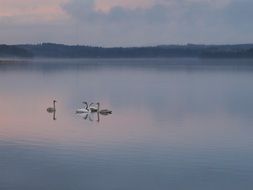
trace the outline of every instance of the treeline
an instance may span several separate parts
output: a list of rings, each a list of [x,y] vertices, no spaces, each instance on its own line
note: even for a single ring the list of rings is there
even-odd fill
[[[155,58],[162,57],[160,58],[173,57],[183,57],[224,58],[253,58],[253,44],[233,45],[196,45],[192,44],[184,45],[165,45],[149,47],[135,47],[123,48],[121,47],[109,48],[86,46],[78,46],[80,45],[72,46],[59,44],[45,43],[34,45],[0,45],[0,57],[17,57],[30,58],[34,57],[57,58]]]
[[[27,50],[24,48],[13,45],[14,46],[6,45],[0,45],[0,57],[33,57],[34,55],[31,51]]]

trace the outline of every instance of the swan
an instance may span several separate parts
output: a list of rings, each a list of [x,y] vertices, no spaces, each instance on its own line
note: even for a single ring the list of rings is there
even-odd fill
[[[95,103],[90,103],[89,108],[91,112],[97,112],[98,110],[98,105],[97,107],[93,106],[94,104]]]
[[[52,113],[56,112],[56,107],[55,106],[56,100],[54,100],[53,103],[53,107],[51,107],[47,108],[47,112]]]
[[[100,103],[99,102],[97,103],[98,113],[102,115],[107,115],[112,114],[112,111],[106,109],[100,110]]]
[[[76,111],[77,114],[86,113],[90,113],[91,111],[90,110],[87,102],[83,102],[83,104],[86,106],[83,108],[81,108]]]

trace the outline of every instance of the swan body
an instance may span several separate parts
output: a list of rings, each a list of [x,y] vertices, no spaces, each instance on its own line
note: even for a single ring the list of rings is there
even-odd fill
[[[92,105],[94,105],[94,103],[91,103],[89,106],[90,111],[93,112],[97,112],[98,110],[98,105],[97,107]]]
[[[107,115],[112,114],[112,111],[105,109],[104,110],[100,110],[99,113],[102,115]]]
[[[52,113],[56,112],[56,107],[55,106],[56,100],[54,100],[53,103],[53,107],[51,107],[47,108],[47,112]]]
[[[110,110],[105,109],[101,110],[100,109],[100,103],[97,103],[97,112],[102,115],[107,115],[112,114],[112,111]]]
[[[76,112],[77,114],[86,113],[90,113],[90,110],[89,110],[85,108],[79,108],[81,109],[77,109]]]
[[[81,109],[76,110],[76,113],[90,113],[90,111],[84,108],[79,108]]]
[[[77,109],[76,112],[78,114],[86,113],[90,113],[91,111],[90,110],[87,102],[83,102],[84,105],[85,103],[85,107],[83,108]]]

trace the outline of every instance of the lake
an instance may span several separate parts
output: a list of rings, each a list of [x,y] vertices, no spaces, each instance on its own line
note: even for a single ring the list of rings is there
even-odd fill
[[[0,190],[155,190],[252,190],[253,184],[253,60],[241,59],[183,59],[60,59],[56,60],[52,59],[4,61],[0,62]],[[101,108],[112,110],[112,114],[106,116],[95,113],[91,114],[75,114],[77,109],[83,107],[82,101],[93,102],[100,102]],[[55,113],[47,113],[47,108],[53,106],[53,100],[57,100]]]

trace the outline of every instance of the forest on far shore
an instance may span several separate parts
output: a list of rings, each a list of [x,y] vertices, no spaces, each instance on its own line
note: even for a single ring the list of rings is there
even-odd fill
[[[48,43],[41,43],[43,44],[29,45],[31,44],[19,45],[0,45],[0,57],[5,58],[5,57],[28,58],[93,58],[158,58],[181,57],[210,58],[253,58],[253,44],[229,45],[197,45],[193,44],[181,45],[164,45],[144,47],[115,47],[109,48],[89,46],[72,45],[68,45]]]

